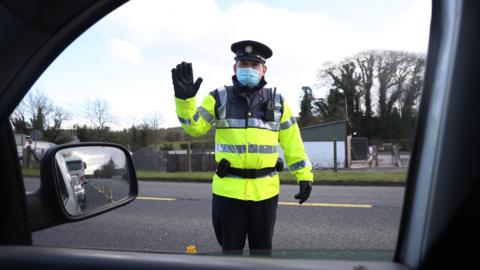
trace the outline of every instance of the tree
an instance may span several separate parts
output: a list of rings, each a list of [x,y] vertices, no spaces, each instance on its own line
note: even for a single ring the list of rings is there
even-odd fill
[[[116,165],[111,157],[110,160],[107,162],[101,165],[100,168],[95,170],[94,172],[94,176],[98,178],[112,178],[113,174],[114,174]]]
[[[145,117],[142,124],[138,125],[133,124],[128,131],[130,139],[128,144],[132,150],[136,150],[142,147],[146,147],[151,145],[156,142],[160,142],[161,137],[160,126],[162,122],[160,114],[154,113],[146,117]]]
[[[134,125],[130,128],[131,138],[130,142],[131,141],[130,145],[133,150],[136,150],[142,147],[146,147],[146,146],[150,145],[152,136],[151,135],[151,131],[149,126],[147,125],[141,125],[137,127]]]
[[[333,121],[342,120],[346,118],[345,105],[345,98],[344,94],[337,89],[331,89],[328,95],[327,94],[327,99],[321,98],[314,100],[314,111],[319,117],[322,121],[327,122]]]
[[[14,111],[10,117],[10,120],[13,126],[16,133],[29,134],[32,130],[32,128],[29,122],[26,118],[26,114],[25,103],[21,102]]]
[[[334,89],[342,91],[345,99],[346,99],[348,116],[347,118],[351,119],[353,115],[361,113],[361,109],[360,102],[361,92],[358,91],[360,80],[360,74],[356,72],[356,68],[355,63],[349,59],[340,64],[329,66],[320,72],[319,77],[324,79],[328,79],[332,82],[330,86]]]
[[[44,93],[37,89],[37,90],[31,92],[27,95],[25,104],[28,114],[29,112],[30,117],[29,121],[31,126],[33,130],[38,130],[42,131],[46,130],[48,124],[47,119],[53,110],[53,106],[51,100]]]
[[[62,108],[57,106],[52,106],[52,111],[50,115],[50,119],[49,123],[50,123],[44,133],[44,138],[49,141],[53,142],[57,144],[68,143],[71,139],[71,135],[61,129],[63,121],[70,119],[70,114]]]
[[[361,93],[363,94],[365,102],[365,115],[367,118],[371,118],[373,114],[372,113],[372,107],[371,94],[374,78],[375,55],[375,51],[367,51],[369,52],[360,53],[354,57],[357,65],[360,71],[359,84],[361,89]]]
[[[166,136],[166,140],[170,142],[179,141],[183,139],[183,131],[177,128],[173,128],[173,129],[168,130]]]
[[[58,106],[55,106],[48,96],[41,91],[37,89],[28,94],[24,100],[19,104],[10,118],[11,122],[15,129],[15,132],[29,134],[34,130],[43,134],[45,139],[57,143],[63,121],[70,119],[70,113]],[[62,136],[61,142],[65,142],[65,136]]]
[[[75,126],[73,127],[77,137],[81,143],[82,142],[94,141],[94,139],[92,135],[91,129],[90,129],[85,125],[81,126],[77,125],[73,125]]]
[[[301,127],[312,125],[316,123],[315,116],[314,118],[313,111],[313,103],[315,99],[313,95],[311,87],[305,86],[301,88],[303,92],[302,98],[300,104],[300,112],[299,114],[300,116],[298,120],[298,125]]]
[[[153,131],[155,132],[159,130],[160,126],[163,122],[161,115],[157,112],[155,112],[144,118],[143,124]]]
[[[386,51],[378,54],[378,64],[377,68],[379,84],[379,91],[378,89],[379,100],[378,107],[382,130],[390,130],[391,132],[384,133],[384,137],[397,137],[400,135],[406,137],[413,137],[413,120],[416,116],[412,115],[413,108],[420,93],[423,84],[424,62],[424,57],[413,53],[392,51]],[[390,128],[392,121],[397,125],[402,126],[400,129]],[[392,115],[395,109],[398,115]]]
[[[51,120],[52,124],[49,124],[49,127],[59,130],[61,128],[63,121],[68,120],[71,118],[71,114],[67,111],[62,108],[63,107],[54,106],[52,107]]]
[[[95,99],[97,100],[90,101],[85,104],[84,115],[97,131],[97,139],[102,141],[105,140],[109,127],[106,125],[114,123],[114,118],[111,114],[109,105],[107,101],[103,99]]]
[[[353,129],[366,137],[387,138],[412,137],[414,122],[416,111],[415,107],[422,90],[425,56],[407,52],[395,51],[366,51],[347,58],[338,63],[327,63],[319,72],[317,85],[330,88],[329,93],[326,98],[317,99],[314,103],[314,112],[319,113],[324,121],[340,120],[341,107],[347,103],[348,119]],[[376,104],[372,103],[372,98],[376,94]]]
[[[174,149],[173,144],[164,144],[159,148],[163,151],[173,150]]]
[[[417,113],[416,106],[420,96],[423,85],[424,77],[425,62],[425,58],[420,57],[415,59],[414,65],[411,71],[411,75],[405,86],[405,91],[400,99],[401,117],[401,125],[408,128],[401,131],[403,132],[402,137],[412,137],[415,123],[415,117]]]

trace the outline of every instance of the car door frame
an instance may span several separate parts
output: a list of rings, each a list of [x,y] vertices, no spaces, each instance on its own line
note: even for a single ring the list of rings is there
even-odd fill
[[[351,269],[355,267],[365,267],[369,269],[402,269],[441,266],[454,260],[474,261],[472,257],[466,259],[459,254],[449,257],[447,251],[450,238],[457,236],[461,244],[472,243],[478,239],[478,232],[461,229],[466,227],[458,221],[468,221],[470,211],[476,209],[468,206],[472,199],[478,197],[478,172],[468,169],[480,160],[470,151],[479,150],[477,145],[469,146],[461,145],[466,140],[471,140],[479,125],[467,117],[478,115],[480,106],[473,106],[478,97],[478,84],[472,70],[480,48],[478,41],[478,4],[471,0],[456,1],[452,0],[434,1],[432,7],[432,19],[425,85],[406,190],[406,194],[395,258],[393,262],[350,262],[342,261],[241,258],[198,256],[78,249],[52,248],[31,246],[31,234],[28,227],[24,188],[13,136],[8,117],[34,82],[52,61],[77,37],[92,25],[125,1],[77,1],[72,4],[68,1],[51,1],[51,3],[67,3],[77,8],[63,23],[54,28],[48,23],[39,28],[25,16],[21,16],[25,29],[22,35],[13,37],[23,45],[33,42],[35,46],[3,49],[4,60],[0,65],[1,74],[10,74],[0,78],[0,147],[6,151],[0,156],[0,215],[3,219],[0,223],[0,263],[14,267],[20,265],[57,268],[67,265],[71,268],[114,266],[120,268],[137,267],[141,269],[153,269],[176,267],[180,269],[207,268],[220,269],[228,266],[234,269],[288,269],[293,268],[313,269],[318,267],[336,269]],[[468,153],[469,160],[466,164],[462,164],[461,152]],[[36,5],[35,1],[26,1],[19,2]],[[452,181],[452,177],[459,179],[460,183]],[[15,57],[23,60],[16,64]],[[2,1],[10,4],[15,1]],[[466,211],[467,215],[458,215]]]

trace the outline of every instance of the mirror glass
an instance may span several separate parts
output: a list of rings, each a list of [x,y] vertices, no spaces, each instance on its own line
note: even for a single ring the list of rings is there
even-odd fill
[[[73,216],[79,216],[96,210],[127,198],[131,194],[129,170],[126,155],[123,151],[117,148],[108,146],[76,146],[74,147],[61,149],[54,155],[59,173],[58,182],[60,193],[64,207],[67,213]]]

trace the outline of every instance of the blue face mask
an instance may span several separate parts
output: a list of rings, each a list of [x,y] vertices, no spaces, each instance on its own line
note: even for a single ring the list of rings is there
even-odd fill
[[[250,88],[255,88],[253,87],[257,86],[261,79],[259,71],[256,70],[251,68],[237,68],[237,73],[236,75],[237,79],[240,83],[241,84]]]

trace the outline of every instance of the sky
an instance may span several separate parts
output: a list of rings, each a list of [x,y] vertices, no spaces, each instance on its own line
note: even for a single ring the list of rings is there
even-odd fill
[[[126,168],[126,160],[125,155],[122,151],[117,148],[109,147],[104,147],[100,148],[97,146],[93,147],[82,147],[70,148],[67,150],[62,150],[67,152],[71,156],[76,156],[81,158],[83,162],[87,163],[87,167],[85,170],[85,174],[93,174],[95,170],[99,169],[103,165],[107,163],[112,159],[115,165],[115,168]]]
[[[216,88],[231,84],[234,60],[229,46],[234,42],[247,39],[260,41],[273,49],[273,57],[267,60],[266,87],[275,87],[283,95],[295,114],[298,114],[302,86],[312,86],[316,97],[325,97],[324,89],[316,89],[315,84],[318,71],[326,61],[339,61],[360,51],[375,49],[404,50],[420,53],[427,52],[431,5],[428,0],[340,0],[336,1],[318,0],[187,0],[164,1],[160,0],[134,0],[125,4],[104,18],[84,33],[63,52],[42,75],[30,90],[43,92],[57,105],[71,113],[72,119],[64,123],[64,128],[70,128],[74,123],[89,124],[82,116],[87,103],[97,99],[106,99],[115,122],[108,125],[115,130],[129,127],[133,124],[139,124],[156,113],[161,119],[161,127],[172,127],[180,125],[175,113],[174,95],[170,70],[182,61],[193,63],[194,78],[203,77],[203,83],[197,95],[197,106],[201,103],[203,97]]]

